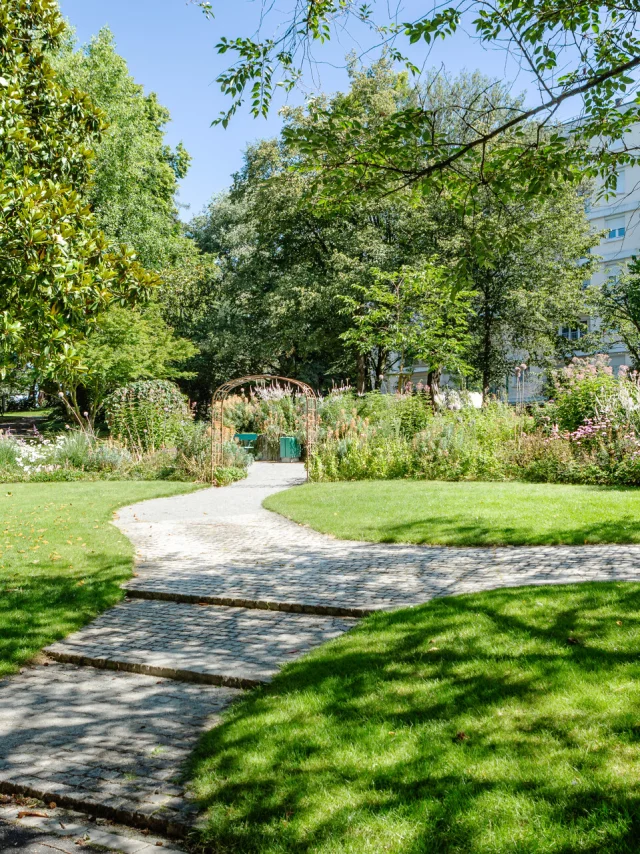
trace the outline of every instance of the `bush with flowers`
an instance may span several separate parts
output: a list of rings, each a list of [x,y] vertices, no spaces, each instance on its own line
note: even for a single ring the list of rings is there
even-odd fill
[[[177,438],[174,447],[166,447],[140,453],[133,453],[121,443],[113,439],[102,439],[87,431],[70,430],[51,439],[35,434],[27,439],[13,436],[9,433],[0,433],[0,482],[100,480],[156,480],[163,479],[208,482],[211,476],[210,438],[205,424],[189,424]],[[215,484],[222,485],[245,477],[251,457],[234,442],[225,444],[223,464],[213,471]]]
[[[49,439],[35,431],[28,438],[16,437],[8,433],[0,433],[0,480],[6,482],[18,481],[124,479],[151,480],[158,479],[210,481],[213,473],[214,482],[220,485],[245,477],[251,458],[236,442],[225,443],[222,465],[212,468],[209,425],[194,422],[187,401],[176,386],[166,381],[143,381],[119,390],[113,394],[107,405],[108,421],[112,429],[111,437],[104,439],[96,434],[87,418],[73,429],[66,424],[66,432]]]
[[[481,410],[466,405],[458,410],[445,409],[434,415],[427,394],[406,392],[395,395],[371,394],[358,398],[352,395],[334,394],[321,406],[322,421],[317,443],[311,456],[310,469],[312,480],[341,480],[407,478],[454,480],[492,479],[503,480],[512,476],[514,453],[523,432],[532,421],[530,417],[509,407],[495,402]]]
[[[640,375],[623,369],[615,377],[606,357],[600,356],[593,359],[576,359],[552,376],[552,400],[531,410],[522,405],[514,407],[495,401],[478,409],[463,404],[434,413],[424,392],[412,387],[397,395],[368,394],[361,397],[343,389],[325,398],[321,405],[321,426],[310,464],[311,477],[316,480],[347,480],[403,477],[446,480],[515,480],[612,485],[640,485]]]
[[[229,397],[225,401],[224,409],[226,426],[237,432],[244,433],[255,433],[259,435],[258,459],[279,459],[279,441],[282,436],[294,437],[304,446],[306,439],[306,405],[305,396],[288,386],[275,382],[267,386],[256,386],[251,389]]]

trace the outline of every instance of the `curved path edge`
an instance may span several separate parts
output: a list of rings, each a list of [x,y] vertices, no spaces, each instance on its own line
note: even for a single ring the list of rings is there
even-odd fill
[[[257,463],[246,480],[227,487],[149,501],[120,510],[116,523],[136,546],[136,574],[125,586],[127,598],[79,632],[48,648],[49,664],[25,668],[18,676],[0,682],[0,792],[33,795],[86,813],[177,836],[189,834],[199,814],[182,776],[185,763],[202,732],[218,723],[220,712],[246,688],[268,682],[284,664],[349,630],[364,614],[421,604],[435,597],[520,585],[640,579],[640,546],[454,548],[374,544],[336,540],[300,526],[261,507],[265,496],[305,481],[302,465]]]

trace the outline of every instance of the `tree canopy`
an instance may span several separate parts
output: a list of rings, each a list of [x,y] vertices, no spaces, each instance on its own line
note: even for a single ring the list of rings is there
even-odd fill
[[[111,238],[134,248],[144,266],[157,269],[170,267],[187,250],[176,204],[178,181],[186,175],[191,158],[181,143],[174,150],[165,143],[164,129],[170,118],[168,110],[160,104],[155,93],[145,94],[143,87],[136,83],[130,74],[125,60],[117,53],[113,33],[104,27],[88,44],[77,51],[70,37],[55,62],[59,79],[66,85],[85,92],[102,112],[107,125],[96,148],[91,185],[87,189],[87,197],[105,234]]]
[[[228,194],[215,197],[205,212],[189,227],[202,251],[215,261],[217,276],[202,282],[201,299],[178,298],[169,319],[182,335],[194,337],[203,352],[197,358],[203,391],[205,377],[223,379],[233,373],[276,372],[306,380],[321,388],[347,379],[362,390],[393,368],[399,352],[378,320],[390,319],[394,283],[401,281],[405,322],[425,309],[433,314],[431,327],[425,317],[421,335],[406,350],[410,359],[425,359],[436,368],[470,365],[472,378],[486,389],[501,385],[520,349],[536,364],[547,365],[565,343],[558,333],[560,325],[578,322],[583,306],[582,282],[590,271],[577,263],[598,240],[589,231],[582,190],[566,183],[554,197],[524,198],[506,205],[488,190],[463,212],[446,193],[428,192],[417,198],[407,189],[382,199],[353,194],[348,205],[315,205],[312,189],[316,176],[313,163],[297,145],[291,131],[315,122],[314,110],[288,110],[283,137],[251,146]],[[352,63],[350,91],[326,99],[326,111],[348,109],[355,119],[392,108],[415,97],[408,77],[395,71],[387,57],[367,68]],[[451,81],[440,78],[429,94],[434,107],[490,89],[497,109],[507,111],[513,107],[508,94],[479,74],[465,74]],[[447,323],[447,293],[462,293],[454,323]],[[469,307],[464,324],[458,317],[462,302]],[[411,271],[410,281],[399,274],[403,267]],[[445,360],[443,340],[451,350]]]
[[[86,201],[93,147],[99,143],[103,118],[85,94],[60,84],[49,57],[58,49],[66,28],[54,0],[9,0],[0,6],[0,367],[4,371],[15,365],[33,364],[47,369],[73,352],[74,343],[88,331],[102,310],[113,304],[132,304],[145,297],[158,281],[142,268],[129,247],[113,245],[102,233]]]
[[[330,198],[348,190],[388,192],[410,184],[444,186],[457,191],[463,203],[478,187],[491,186],[502,198],[553,192],[560,178],[571,179],[579,172],[604,178],[604,192],[614,187],[617,166],[638,161],[639,151],[627,144],[627,133],[640,116],[634,71],[640,66],[637,0],[494,0],[461,0],[435,5],[431,11],[412,20],[398,21],[398,11],[381,2],[363,4],[353,0],[289,0],[277,6],[263,0],[258,36],[244,34],[224,36],[217,45],[218,52],[234,56],[233,63],[217,80],[231,103],[218,120],[225,126],[246,99],[254,115],[267,114],[277,87],[290,90],[301,80],[305,64],[322,57],[322,45],[346,28],[356,32],[363,53],[385,44],[392,57],[417,76],[428,59],[431,45],[462,30],[489,50],[505,50],[525,77],[534,84],[530,100],[505,113],[497,112],[490,94],[481,92],[473,102],[450,103],[448,115],[456,119],[457,131],[442,123],[442,114],[419,100],[391,113],[378,115],[374,121],[357,122],[347,113],[329,112],[316,104],[316,120],[300,137],[314,153]],[[577,120],[563,128],[554,125],[561,105],[570,105]],[[216,2],[194,0],[209,17],[215,15]],[[419,59],[411,60],[419,44],[424,47]]]

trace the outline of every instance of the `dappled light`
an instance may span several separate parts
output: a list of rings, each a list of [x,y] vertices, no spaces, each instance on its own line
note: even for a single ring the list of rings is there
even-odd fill
[[[640,789],[633,769],[640,756],[640,740],[637,717],[640,625],[640,586],[636,584],[596,584],[504,590],[437,601],[416,609],[371,617],[350,633],[286,668],[271,686],[249,696],[227,713],[226,724],[205,736],[191,770],[207,814],[206,838],[215,851],[308,852],[349,851],[446,852],[543,851],[631,852],[640,826]]]

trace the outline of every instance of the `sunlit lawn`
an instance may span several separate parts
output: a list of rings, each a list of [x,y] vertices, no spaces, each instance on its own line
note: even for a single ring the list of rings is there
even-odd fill
[[[130,543],[110,522],[116,508],[144,499],[183,493],[193,488],[192,484],[151,482],[97,482],[93,483],[56,483],[0,484],[0,677],[14,671],[44,646],[78,628],[98,613],[118,601],[122,595],[119,585],[131,574],[134,551]]]
[[[640,489],[632,489],[546,484],[468,482],[369,481],[309,484],[273,495],[265,501],[265,506],[322,532],[346,539],[455,545],[490,545],[624,543],[640,542]]]
[[[398,854],[610,854],[640,850],[640,584],[613,583],[512,589],[439,600],[416,609],[371,617],[344,637],[289,665],[268,687],[246,695],[204,739],[190,771],[207,818],[200,837],[207,851],[314,854],[394,852]]]

